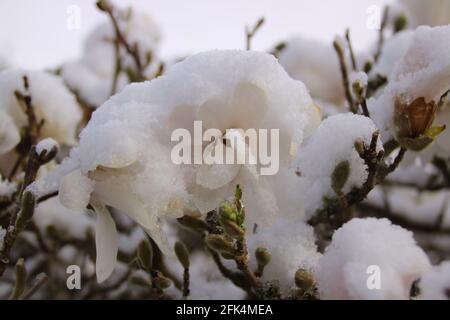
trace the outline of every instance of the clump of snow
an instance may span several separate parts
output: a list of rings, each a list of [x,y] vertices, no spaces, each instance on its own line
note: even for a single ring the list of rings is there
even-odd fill
[[[52,149],[56,148],[57,150],[58,146],[58,143],[52,138],[48,138],[41,140],[36,146],[36,153],[38,154],[42,154],[45,150],[48,154]]]
[[[419,283],[420,295],[420,299],[427,300],[450,300],[450,261],[446,261],[437,266],[433,267],[433,269],[422,277]]]
[[[61,74],[68,86],[78,93],[83,100],[88,103],[90,107],[98,107],[110,97],[112,88],[116,64],[116,51],[114,42],[116,37],[115,31],[112,23],[108,20],[98,26],[90,33],[85,41],[83,55],[80,60],[67,63],[61,69]],[[150,77],[156,72],[157,63],[158,59],[157,54],[159,42],[161,37],[159,29],[151,17],[144,13],[131,9],[127,10],[116,10],[120,31],[121,29],[126,40],[132,46],[137,43],[140,59],[145,68],[144,73]],[[123,70],[131,69],[135,70],[136,66],[131,56],[121,47],[119,53]],[[118,79],[117,90],[122,89],[126,84],[130,82],[125,72],[121,72]],[[151,56],[151,61],[146,67],[146,63],[149,56]]]
[[[17,183],[13,181],[3,180],[2,176],[0,174],[0,197],[9,198],[17,191]]]
[[[40,135],[44,138],[50,137],[62,144],[71,145],[76,145],[77,126],[82,117],[82,113],[74,95],[66,88],[62,80],[56,76],[44,72],[9,69],[0,72],[0,154],[4,154],[12,150],[20,141],[20,130],[27,125],[27,117],[15,95],[15,91],[18,91],[25,95],[28,93],[25,89],[23,77],[27,75],[29,86],[29,94],[31,95],[33,108],[38,122],[45,120]]]
[[[415,223],[426,226],[433,227],[440,221],[441,227],[446,228],[450,227],[450,192],[446,191],[421,191],[414,188],[406,187],[386,187],[374,189],[369,195],[368,200],[369,202],[382,208],[388,203],[390,213],[394,215]]]
[[[431,267],[427,257],[421,248],[417,246],[412,233],[398,226],[392,225],[388,219],[369,219],[353,219],[334,233],[331,243],[319,261],[316,273],[320,298],[325,299],[408,299],[413,282],[425,274]],[[380,282],[373,281],[372,277],[379,277]]]
[[[344,90],[341,77],[338,57],[331,44],[326,44],[313,40],[296,37],[287,42],[279,57],[280,62],[292,78],[299,80],[305,83],[313,98],[323,100],[337,104],[344,102]]]
[[[349,176],[343,187],[342,191],[346,193],[350,191],[353,187],[361,187],[366,180],[367,176],[366,166],[363,160],[355,149],[354,145],[357,140],[361,139],[368,146],[370,144],[373,134],[377,129],[373,123],[369,118],[359,115],[349,113],[335,115],[325,119],[316,131],[309,139],[304,146],[299,149],[296,163],[297,171],[304,182],[305,187],[304,194],[304,198],[307,215],[310,216],[318,209],[322,208],[324,197],[331,198],[336,196],[335,192],[332,188],[332,183],[331,178],[336,166],[345,161],[348,161],[349,167]],[[379,152],[382,148],[382,144],[379,139],[376,147]]]
[[[262,279],[264,281],[271,281],[278,280],[283,291],[288,291],[294,284],[295,273],[300,267],[314,273],[320,254],[316,249],[314,231],[312,227],[302,222],[277,221],[274,225],[268,228],[258,228],[256,233],[247,237],[247,241],[250,258],[250,266],[255,270],[257,266],[255,255],[255,251],[259,248],[267,248],[271,256],[269,264],[265,267]]]
[[[64,238],[65,236],[73,239],[77,239],[81,240],[86,239],[87,232],[89,229],[93,230],[96,222],[89,216],[85,214],[83,210],[79,211],[68,209],[62,205],[57,197],[41,203],[36,208],[34,216],[33,214],[33,219],[39,229],[44,233],[45,233],[48,227],[54,227],[57,232]]]

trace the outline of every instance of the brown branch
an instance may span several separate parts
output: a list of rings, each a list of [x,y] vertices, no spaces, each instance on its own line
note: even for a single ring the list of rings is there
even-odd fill
[[[383,13],[381,25],[380,25],[378,41],[377,48],[376,52],[374,56],[374,60],[376,63],[379,59],[381,55],[384,44],[384,32],[386,28],[388,20],[389,12],[389,8],[390,7],[386,6]]]
[[[245,30],[246,36],[246,50],[251,50],[251,42],[253,38],[257,32],[261,27],[264,23],[265,21],[264,17],[261,17],[256,23],[251,30],[250,28],[249,30],[248,25]]]
[[[345,95],[347,101],[349,105],[350,111],[354,113],[357,113],[357,111],[351,91],[350,86],[349,76],[346,63],[345,60],[344,48],[342,48],[338,41],[335,40],[333,43],[334,48],[338,56],[340,67],[343,83]]]

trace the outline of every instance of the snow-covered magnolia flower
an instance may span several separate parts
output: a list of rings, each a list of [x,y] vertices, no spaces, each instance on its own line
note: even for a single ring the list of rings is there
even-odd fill
[[[279,213],[288,216],[298,216],[302,210],[298,179],[290,168],[296,149],[302,142],[317,126],[320,120],[320,112],[314,105],[304,85],[290,78],[273,56],[264,53],[241,51],[213,51],[193,56],[172,67],[167,74],[147,84],[136,84],[131,86],[105,104],[105,108],[109,106],[126,102],[129,97],[140,103],[150,104],[158,122],[153,128],[161,136],[163,143],[167,143],[175,129],[185,129],[194,137],[194,121],[202,121],[203,130],[218,129],[225,139],[229,137],[227,133],[243,141],[241,134],[237,129],[279,129],[279,173],[269,176],[259,175],[259,170],[262,166],[261,161],[254,165],[228,164],[198,164],[186,166],[188,191],[193,195],[194,208],[202,213],[206,213],[216,208],[222,201],[231,197],[237,184],[242,186],[247,212],[246,220],[249,225],[269,223],[270,219]],[[203,143],[203,151],[212,147],[227,148],[222,139]],[[286,196],[286,189],[289,194],[297,192],[295,197]]]
[[[113,25],[110,21],[106,21],[94,29],[88,36],[84,44],[83,56],[78,60],[64,64],[61,69],[61,75],[69,86],[83,98],[91,107],[97,107],[107,100],[111,94],[116,64],[115,31]],[[126,10],[116,10],[119,27],[128,43],[133,46],[137,45],[141,62],[145,68],[144,73],[150,77],[156,72],[158,58],[157,54],[159,43],[161,37],[159,29],[153,19],[145,13],[130,9]],[[121,45],[120,50],[121,66],[123,70],[131,69],[135,70],[137,65]],[[129,81],[127,74],[121,72],[118,79],[117,90],[123,88]]]
[[[257,232],[247,237],[247,242],[250,258],[250,264],[252,269],[256,270],[257,264],[255,257],[255,251],[259,248],[263,248],[267,249],[271,257],[269,263],[264,269],[262,281],[279,281],[282,290],[286,292],[293,287],[296,271],[301,268],[314,273],[320,254],[316,248],[314,232],[313,228],[301,221],[296,222],[279,220],[274,225],[264,228],[258,228]]]
[[[420,299],[427,300],[450,300],[450,261],[445,261],[438,266],[434,266],[432,270],[424,275],[421,279],[419,283],[420,295]]]
[[[342,191],[345,193],[349,192],[353,187],[361,187],[366,180],[367,176],[366,165],[356,150],[354,145],[357,140],[362,140],[366,145],[370,145],[373,134],[377,129],[371,120],[364,116],[348,113],[331,116],[323,121],[319,127],[303,146],[298,151],[298,155],[296,161],[297,172],[305,185],[304,192],[305,204],[307,215],[310,216],[314,214],[316,210],[322,208],[324,198],[330,198],[337,197],[332,187],[332,176],[337,166],[345,162],[348,163],[349,174],[343,185]],[[382,144],[379,138],[377,146],[377,151],[382,150]]]
[[[38,122],[45,121],[41,130],[42,138],[50,137],[54,139],[58,142],[65,145],[76,145],[77,126],[82,116],[82,113],[74,95],[67,89],[61,79],[51,74],[43,72],[17,70],[9,69],[0,72],[0,155],[3,155],[13,150],[19,143],[21,139],[21,131],[28,123],[27,117],[22,107],[15,94],[16,90],[24,95],[30,94],[34,110]],[[28,77],[29,93],[24,87],[24,76]]]
[[[406,12],[408,19],[408,24],[410,27],[414,27],[422,25],[434,26],[445,25],[450,24],[450,0],[429,0],[425,1],[421,0],[400,0],[400,4]]]
[[[324,254],[319,260],[316,274],[320,298],[328,299],[408,299],[413,282],[417,280],[431,268],[430,262],[423,251],[416,243],[411,232],[393,224],[388,219],[369,219],[353,219],[334,233],[331,244],[327,248]]]
[[[286,42],[286,47],[280,52],[279,61],[292,78],[303,81],[314,99],[321,100],[339,105],[343,103],[344,99],[344,92],[338,58],[331,44],[326,45],[314,40],[306,39],[300,37],[296,37]]]
[[[450,62],[447,58],[450,53],[450,47],[448,40],[450,33],[450,26],[444,27],[420,27],[413,33],[409,32],[397,37],[394,41],[401,43],[397,50],[404,53],[400,56],[398,51],[390,50],[395,58],[386,57],[383,61],[390,60],[393,65],[388,84],[379,95],[368,102],[372,118],[382,132],[384,142],[394,138],[403,146],[414,151],[420,151],[429,145],[442,129],[438,124],[448,122],[448,110],[439,110],[438,106],[441,96],[450,89]],[[433,144],[437,153],[450,154],[449,144],[445,138],[438,136]],[[434,123],[436,127],[431,128],[435,119],[439,119]]]

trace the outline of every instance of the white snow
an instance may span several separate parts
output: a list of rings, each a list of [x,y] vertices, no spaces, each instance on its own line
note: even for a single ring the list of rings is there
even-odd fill
[[[256,248],[267,248],[271,256],[269,264],[265,267],[262,279],[264,281],[271,281],[278,280],[283,291],[286,292],[293,287],[294,283],[295,274],[298,269],[302,268],[314,273],[320,255],[317,251],[313,228],[303,222],[277,221],[274,225],[268,228],[258,228],[256,234],[251,234],[247,239],[251,267],[254,271],[257,265],[255,255]]]
[[[419,283],[420,293],[420,299],[427,300],[450,300],[450,261],[444,261],[438,266],[434,266],[432,270],[424,275],[421,279]]]
[[[412,233],[398,226],[392,225],[389,220],[370,218],[366,219],[353,219],[335,232],[331,243],[319,260],[317,272],[317,279],[319,292],[321,299],[408,299],[413,282],[426,273],[431,267],[427,257],[423,250],[417,246]],[[368,277],[379,275],[379,287],[369,287],[368,282],[372,283]],[[377,271],[371,271],[374,265]]]
[[[348,160],[350,171],[349,176],[343,188],[343,192],[348,192],[354,187],[360,187],[365,181],[367,177],[366,165],[355,149],[354,144],[356,140],[362,139],[368,147],[373,134],[377,129],[369,118],[360,115],[356,115],[348,113],[331,116],[323,121],[317,130],[309,139],[304,146],[299,149],[296,164],[297,169],[304,183],[304,198],[307,215],[310,216],[318,209],[322,207],[324,197],[335,197],[336,195],[331,186],[331,176],[337,165]],[[380,140],[378,140],[377,149],[378,151],[382,149],[382,145]]]
[[[58,148],[58,144],[54,139],[50,138],[48,138],[41,140],[36,146],[36,150],[37,154],[41,154],[43,151],[50,152],[52,149],[57,148]]]
[[[305,83],[313,98],[319,99],[338,104],[344,102],[344,90],[342,82],[338,58],[336,53],[331,43],[325,44],[315,40],[296,37],[286,42],[286,46],[281,53],[279,57],[280,62],[292,78],[299,80]]]

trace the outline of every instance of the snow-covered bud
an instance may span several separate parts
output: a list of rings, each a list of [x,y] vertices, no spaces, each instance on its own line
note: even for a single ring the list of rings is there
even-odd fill
[[[227,219],[221,218],[220,223],[226,234],[235,239],[241,239],[243,238],[245,234],[245,230],[240,226],[236,223]]]
[[[58,152],[59,145],[58,144],[54,139],[50,138],[46,138],[39,142],[36,147],[36,152],[38,155],[40,163],[43,164],[47,163],[53,160],[56,156]]]

